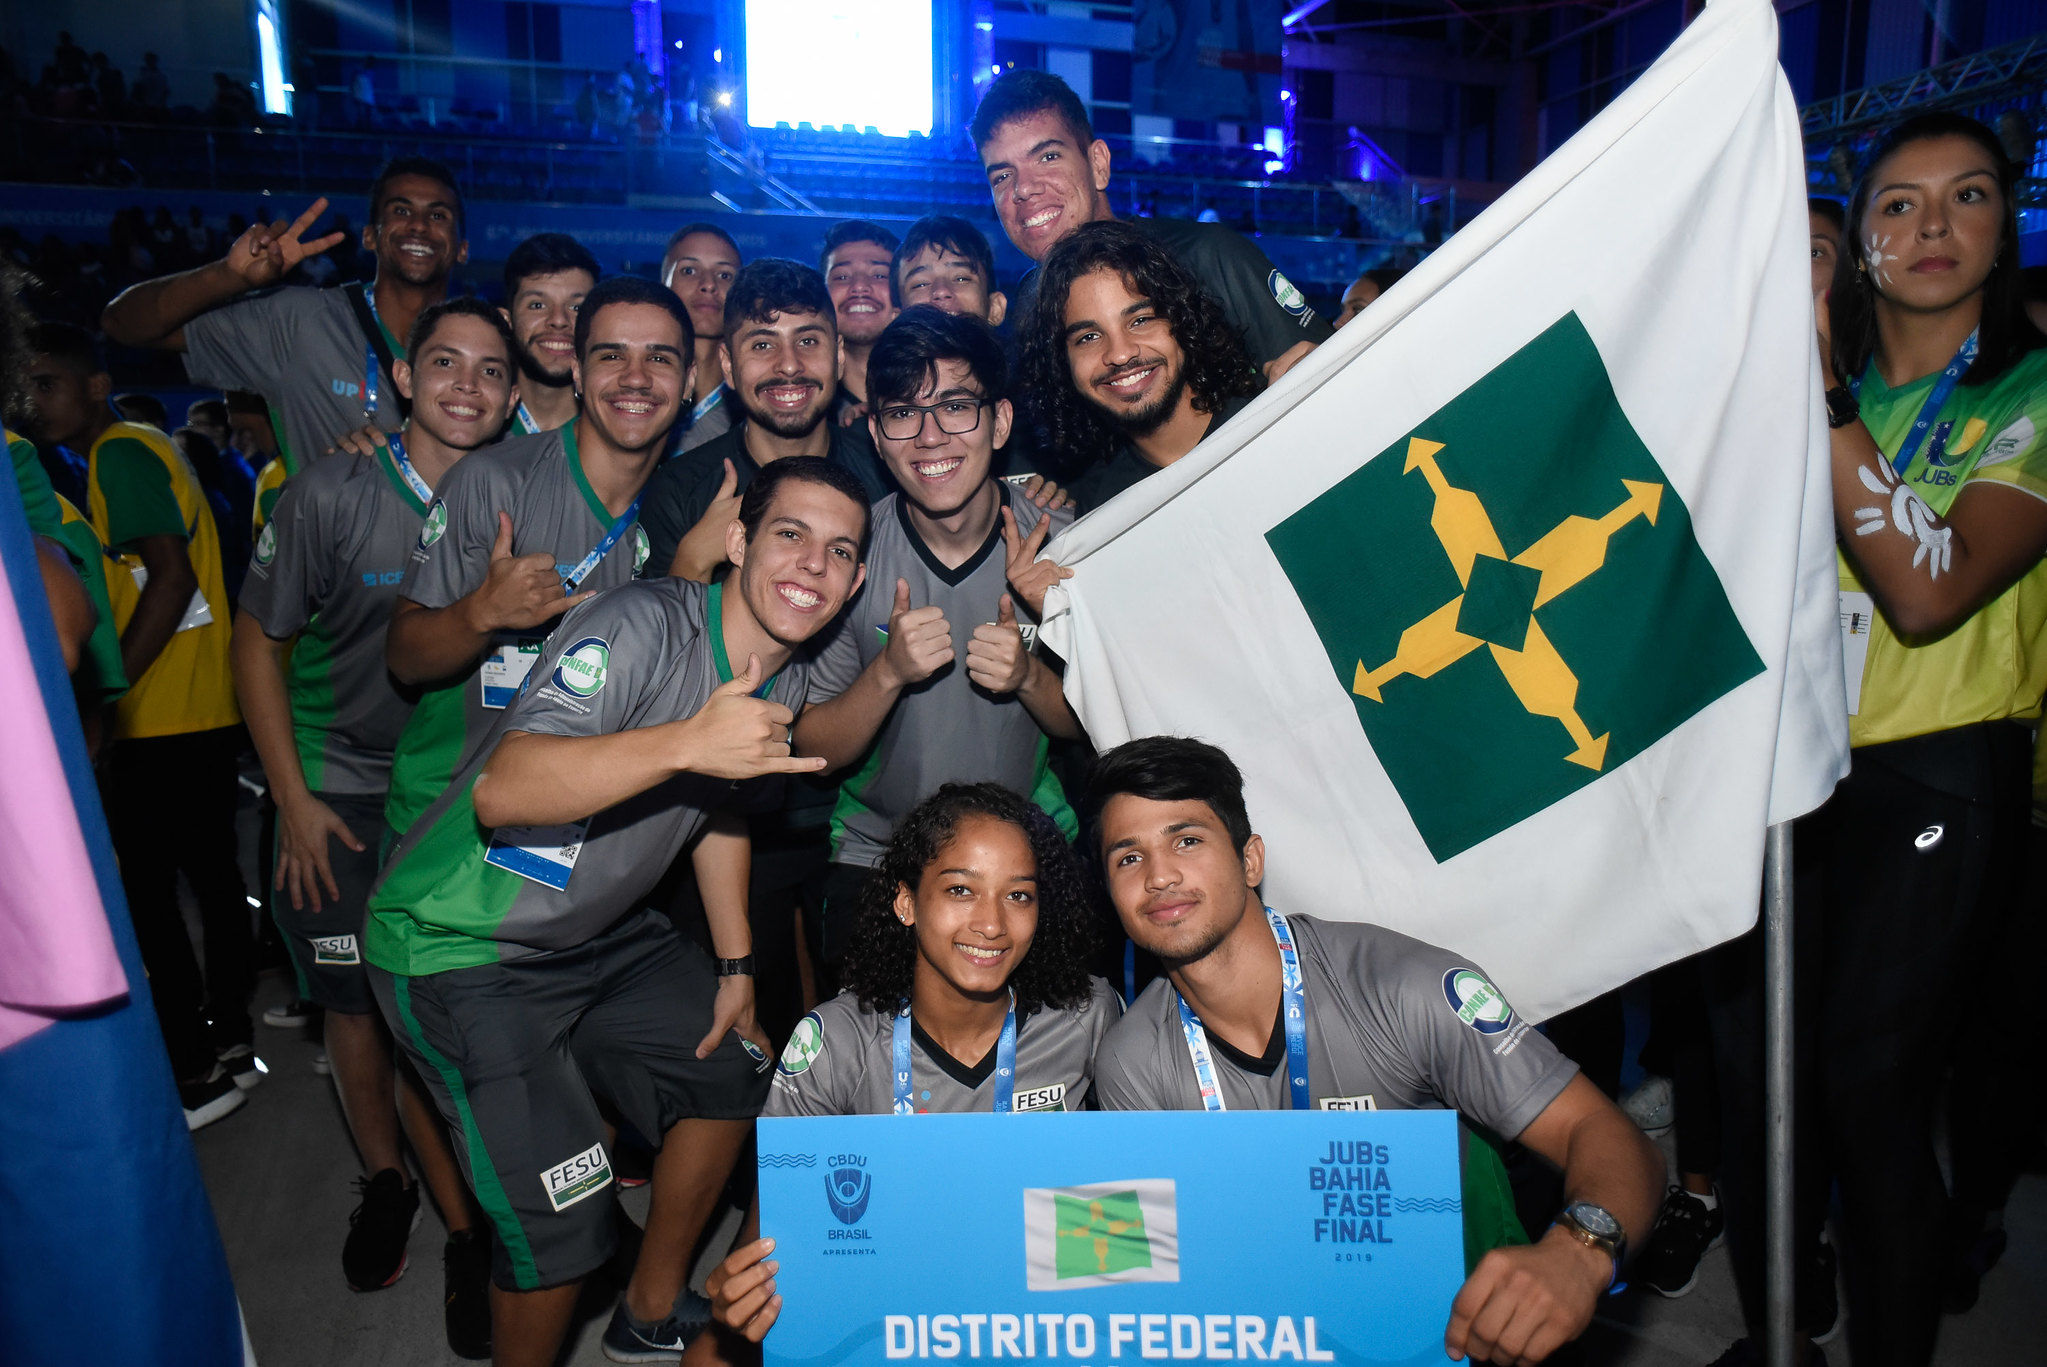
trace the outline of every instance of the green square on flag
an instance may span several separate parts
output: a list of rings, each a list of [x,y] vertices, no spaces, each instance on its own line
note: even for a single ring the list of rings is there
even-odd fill
[[[1152,1261],[1138,1192],[1131,1189],[1084,1199],[1063,1194],[1055,1195],[1056,1276],[1061,1280],[1081,1276],[1099,1276],[1151,1266]]]
[[[1764,668],[1694,535],[1686,506],[1622,411],[1596,347],[1576,315],[1567,315],[1352,474],[1272,529],[1266,537],[1357,710],[1365,735],[1435,860],[1443,862],[1597,781]]]

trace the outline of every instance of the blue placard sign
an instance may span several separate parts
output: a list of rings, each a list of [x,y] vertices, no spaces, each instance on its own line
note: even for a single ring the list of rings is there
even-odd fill
[[[1040,1117],[966,1115],[762,1119],[758,1130],[763,1233],[774,1237],[784,1309],[764,1344],[768,1367],[883,1367],[900,1362],[1054,1358],[1075,1367],[1146,1367],[1151,1361],[1440,1364],[1451,1302],[1464,1279],[1460,1179],[1454,1112],[1093,1113]]]

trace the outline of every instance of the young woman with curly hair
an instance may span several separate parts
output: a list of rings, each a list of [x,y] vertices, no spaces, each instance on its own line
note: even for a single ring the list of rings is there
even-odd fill
[[[1086,970],[1099,925],[1096,885],[1049,817],[1012,791],[994,784],[947,784],[905,815],[866,887],[844,968],[845,991],[804,1018],[782,1055],[765,1116],[1060,1111],[1091,1103],[1095,1046],[1121,1012],[1116,994]],[[757,1344],[780,1314],[769,1238],[741,1245],[713,1271],[708,1284],[718,1324]],[[748,1223],[758,1226],[757,1201]]]

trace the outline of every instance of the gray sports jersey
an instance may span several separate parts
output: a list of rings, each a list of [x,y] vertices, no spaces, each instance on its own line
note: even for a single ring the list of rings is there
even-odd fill
[[[585,738],[650,727],[691,717],[731,674],[719,618],[721,588],[662,577],[622,587],[578,606],[562,620],[524,688],[438,800],[402,839],[370,899],[371,961],[391,971],[417,975],[466,962],[485,962],[581,944],[636,909],[678,852],[697,836],[711,811],[773,802],[773,778],[737,782],[682,773],[575,826],[493,831],[478,825],[471,789],[500,737],[510,730]],[[799,711],[810,685],[808,665],[799,656],[766,685],[766,697]]]
[[[1452,1109],[1506,1139],[1513,1139],[1556,1098],[1579,1068],[1511,1010],[1471,961],[1380,926],[1288,916],[1301,962],[1311,1097],[1323,1109]],[[1097,1058],[1098,1096],[1104,1110],[1203,1108],[1172,984],[1162,977],[1149,986],[1105,1039]],[[1210,1031],[1210,1051],[1225,1103],[1231,1109],[1285,1109],[1290,1105],[1281,1038],[1269,1078],[1232,1060]]]
[[[315,462],[344,435],[369,424],[364,388],[370,346],[343,287],[326,289],[288,287],[212,309],[185,324],[185,370],[199,384],[259,392],[271,406],[288,474]],[[401,429],[403,422],[391,376],[378,367],[376,423],[388,432]],[[402,342],[392,346],[393,356],[403,358]]]
[[[780,1058],[764,1116],[890,1114],[893,1110],[893,1017],[864,1009],[850,990],[824,1003],[800,1022]],[[1073,1010],[1042,1009],[1018,1022],[1014,1102],[1016,1113],[1083,1109],[1092,1093],[1096,1050],[1122,1010],[1115,992],[1101,979],[1090,979],[1090,999]],[[918,1113],[990,1113],[994,1104],[994,1051],[972,1068],[943,1053],[912,1023],[911,1098]]]
[[[239,602],[273,640],[299,636],[286,673],[297,747],[308,787],[320,792],[381,795],[388,789],[392,752],[414,705],[387,671],[385,651],[387,627],[409,555],[418,538],[426,508],[404,483],[386,447],[375,458],[346,453],[309,467],[290,481],[257,542]]]
[[[817,658],[817,679],[835,695],[848,689],[863,669],[884,652],[898,578],[908,582],[912,608],[939,605],[952,629],[956,660],[932,677],[903,691],[862,762],[845,776],[833,817],[833,860],[863,867],[878,865],[897,820],[945,782],[996,782],[1034,800],[1072,839],[1078,826],[1058,780],[1048,767],[1049,740],[1016,694],[993,696],[968,680],[964,659],[975,626],[996,621],[1000,598],[1007,590],[1005,549],[999,517],[985,544],[957,569],[949,569],[931,553],[912,526],[900,495],[891,495],[874,505],[864,584]],[[1025,538],[1046,514],[1013,487],[998,485]],[[1070,509],[1051,513],[1056,534],[1073,520]],[[1018,620],[1031,624],[1030,612],[1018,603]]]
[[[502,510],[512,519],[514,555],[547,552],[565,577],[603,538],[613,520],[589,486],[576,451],[576,422],[554,431],[506,440],[466,456],[446,477],[418,535],[399,593],[428,609],[444,609],[484,584]],[[388,819],[400,833],[434,800],[495,720],[537,658],[549,625],[524,633],[504,633],[461,685],[425,694],[398,744]],[[647,563],[648,543],[643,529],[635,524],[579,586],[603,590],[635,579]]]

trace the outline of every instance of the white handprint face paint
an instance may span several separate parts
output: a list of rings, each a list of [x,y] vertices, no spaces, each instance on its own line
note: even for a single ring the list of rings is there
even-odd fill
[[[1900,481],[1886,462],[1873,471],[1869,466],[1858,466],[1857,473],[1863,486],[1889,506],[1863,506],[1854,510],[1857,537],[1868,536],[1891,529],[1916,541],[1913,568],[1925,567],[1934,581],[1951,568],[1953,532],[1915,491]]]

